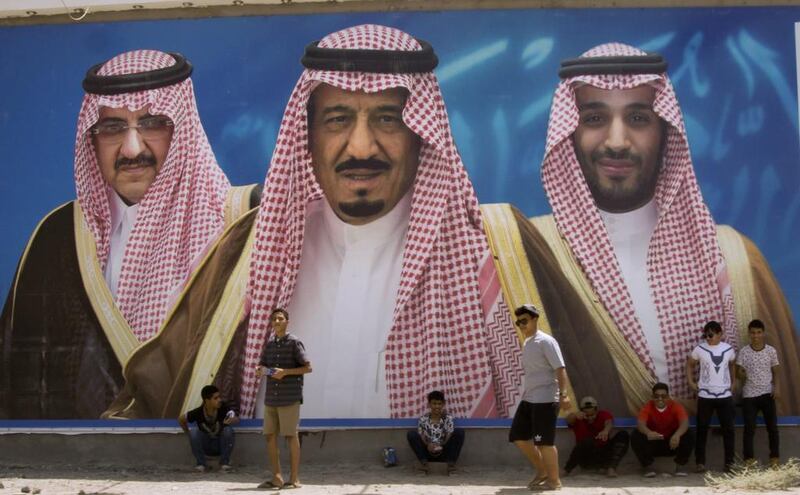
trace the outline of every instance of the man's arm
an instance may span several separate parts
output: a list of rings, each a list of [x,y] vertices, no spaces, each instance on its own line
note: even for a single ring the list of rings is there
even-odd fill
[[[442,443],[443,445],[447,443],[450,439],[455,429],[453,418],[448,414],[444,419],[445,436]]]
[[[674,450],[678,447],[680,442],[680,438],[688,431],[689,425],[689,421],[688,416],[682,419],[677,430],[675,432],[670,439],[670,448]]]
[[[287,369],[279,368],[275,368],[275,373],[270,377],[279,380],[286,376],[293,375],[301,375],[306,374],[312,372],[311,363],[307,361],[304,366],[293,368]]]
[[[731,379],[731,392],[735,392],[737,386],[736,373],[736,366],[735,362],[732,358],[729,362],[729,371]]]
[[[741,366],[741,365],[737,363],[736,366],[736,374],[740,384],[741,385],[743,386],[746,382],[747,378],[747,374],[745,368]]]
[[[565,411],[569,409],[571,405],[569,397],[568,392],[570,386],[568,378],[566,371],[566,368],[562,366],[556,370],[556,377],[559,387],[559,403],[560,409]]]
[[[772,381],[773,389],[772,395],[774,399],[780,399],[779,386],[779,378],[780,374],[779,365],[771,366],[772,377]]]
[[[576,412],[571,412],[567,415],[565,419],[566,421],[569,426],[573,426],[578,419],[583,419],[583,413],[580,411]]]
[[[594,437],[597,439],[603,441],[607,441],[610,432],[613,427],[613,420],[614,419],[610,418],[605,421],[603,429]]]
[[[239,415],[235,409],[229,406],[224,406],[227,410],[225,419],[223,421],[223,425],[233,426],[237,425],[240,421]],[[233,415],[230,414],[233,413]]]
[[[647,426],[647,420],[640,417],[637,421],[637,430],[646,436],[650,440],[659,440],[663,439],[663,435],[659,433],[649,429]]]
[[[690,389],[696,392],[698,391],[698,386],[695,380],[694,372],[696,364],[699,361],[690,356],[688,356],[686,364],[686,374],[688,385]]]

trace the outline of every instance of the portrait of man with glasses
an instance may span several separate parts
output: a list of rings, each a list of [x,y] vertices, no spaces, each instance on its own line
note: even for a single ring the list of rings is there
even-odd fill
[[[122,384],[122,369],[134,349],[157,333],[169,309],[169,303],[209,245],[230,221],[249,208],[251,194],[257,196],[254,187],[233,188],[217,163],[199,118],[191,79],[192,65],[181,54],[147,50],[125,52],[90,68],[82,84],[85,92],[78,118],[74,152],[75,199],[54,209],[39,222],[22,254],[2,315],[2,382],[0,388],[0,418],[97,418],[119,391]]]

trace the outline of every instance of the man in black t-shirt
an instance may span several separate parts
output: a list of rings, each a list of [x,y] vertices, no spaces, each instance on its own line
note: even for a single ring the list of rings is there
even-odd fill
[[[222,403],[218,388],[213,385],[207,385],[200,391],[204,403],[199,407],[179,416],[178,421],[182,429],[189,435],[191,448],[197,463],[195,469],[199,472],[204,472],[208,470],[205,459],[205,455],[220,455],[220,467],[224,472],[231,471],[230,458],[234,445],[234,432],[232,426],[238,424],[239,420],[237,412],[232,408]],[[189,423],[195,423],[196,428],[189,428]]]

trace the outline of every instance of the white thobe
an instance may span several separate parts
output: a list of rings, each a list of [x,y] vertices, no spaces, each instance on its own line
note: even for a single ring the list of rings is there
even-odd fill
[[[313,372],[304,376],[303,404],[300,415],[304,418],[387,418],[390,413],[386,386],[384,353],[388,334],[391,328],[402,265],[402,261],[411,203],[411,191],[388,214],[368,224],[359,226],[347,224],[338,218],[324,198],[309,204],[306,222],[304,242],[297,282],[288,310],[290,314],[289,330],[304,343]],[[262,416],[263,402],[258,395],[256,417]]]
[[[611,213],[600,210],[627,288],[631,297],[636,315],[641,325],[658,380],[669,384],[666,353],[655,303],[648,279],[647,254],[650,241],[658,220],[658,210],[654,199],[638,209],[623,213]]]
[[[104,277],[114,299],[116,299],[122,262],[130,234],[135,224],[138,212],[139,203],[128,206],[113,189],[108,188],[108,196],[111,213],[111,232],[109,244],[109,253],[104,272]]]

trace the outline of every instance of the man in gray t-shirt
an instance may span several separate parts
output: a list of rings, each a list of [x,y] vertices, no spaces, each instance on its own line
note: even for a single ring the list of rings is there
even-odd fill
[[[556,422],[559,409],[567,410],[570,405],[568,393],[569,386],[564,361],[557,341],[537,328],[539,313],[538,309],[529,303],[515,309],[516,323],[525,337],[522,354],[524,373],[524,391],[512,423],[509,440],[519,448],[537,472],[528,486],[532,490],[543,485],[551,489],[561,488],[558,465],[558,453],[554,444]]]

